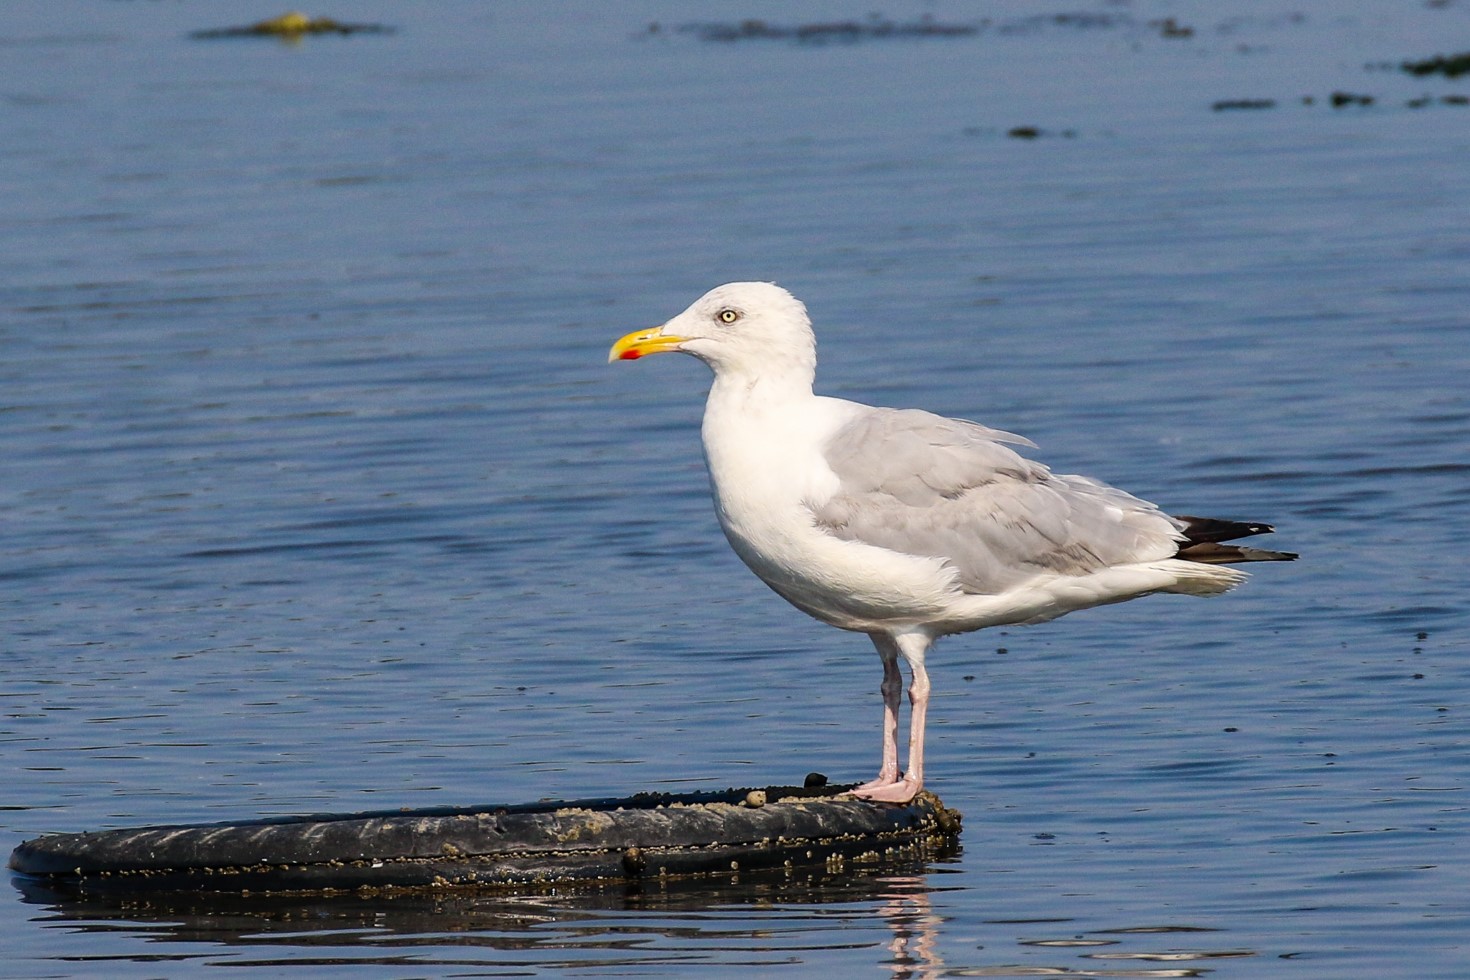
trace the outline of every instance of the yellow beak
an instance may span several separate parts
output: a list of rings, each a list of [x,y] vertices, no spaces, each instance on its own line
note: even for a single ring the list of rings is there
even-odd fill
[[[612,347],[609,354],[609,363],[620,360],[633,360],[646,355],[677,350],[679,345],[689,338],[663,333],[663,326],[631,332],[617,340]]]

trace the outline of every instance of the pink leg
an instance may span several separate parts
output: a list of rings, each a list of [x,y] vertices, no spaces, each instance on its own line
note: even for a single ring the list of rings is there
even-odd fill
[[[898,763],[897,740],[899,699],[902,688],[902,679],[897,662],[899,651],[889,638],[874,635],[873,640],[878,649],[883,665],[883,678],[880,689],[884,704],[882,737],[883,745],[882,764],[877,778],[856,788],[853,792],[861,795],[898,782],[900,777]]]
[[[903,656],[910,666],[912,677],[909,692],[911,709],[910,720],[908,767],[902,778],[884,781],[883,777],[888,773],[890,734],[896,761],[896,720],[892,728],[885,731],[884,767],[878,779],[853,790],[854,794],[869,800],[902,803],[907,802],[919,793],[923,785],[923,763],[925,731],[930,685],[925,664],[925,655],[932,640],[921,634],[903,634],[893,640],[888,640]],[[891,703],[887,692],[890,665],[897,676],[897,662],[885,656],[885,724],[891,712],[896,719],[897,690]],[[879,643],[880,654],[884,652],[884,645]]]

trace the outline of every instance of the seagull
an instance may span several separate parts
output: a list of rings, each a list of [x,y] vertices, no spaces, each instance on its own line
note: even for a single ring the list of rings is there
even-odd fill
[[[1158,593],[1210,596],[1228,591],[1247,577],[1230,563],[1295,560],[1296,555],[1224,543],[1273,530],[1271,525],[1165,514],[1155,505],[1088,477],[1057,474],[1011,447],[1036,447],[1022,436],[918,410],[875,407],[813,393],[817,347],[806,307],[786,290],[768,282],[735,282],[715,287],[662,326],[631,332],[613,343],[608,362],[667,352],[690,354],[711,367],[713,378],[703,417],[702,440],[718,520],[734,552],[772,590],[820,622],[869,635],[882,662],[882,761],[876,778],[851,790],[858,798],[891,803],[909,803],[924,786],[924,737],[930,686],[925,659],[936,638],[994,626],[1043,622],[1076,610]],[[910,670],[908,764],[900,770],[897,745],[903,660]]]

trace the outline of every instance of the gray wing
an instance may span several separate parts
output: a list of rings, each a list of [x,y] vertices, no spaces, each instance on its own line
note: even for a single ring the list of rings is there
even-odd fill
[[[839,491],[827,501],[811,506],[816,524],[835,536],[909,554],[942,558],[956,570],[959,587],[973,594],[997,594],[1042,572],[1083,575],[1107,566],[1171,557],[1178,550],[1179,524],[1153,506],[1124,492],[1083,477],[1058,475],[1018,454],[1004,443],[1032,444],[1009,433],[916,410],[873,409],[858,416],[835,434],[823,451],[827,462],[840,481]]]

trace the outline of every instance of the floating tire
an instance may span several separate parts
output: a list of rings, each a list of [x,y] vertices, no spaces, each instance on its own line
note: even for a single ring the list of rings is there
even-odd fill
[[[628,798],[288,817],[241,823],[164,826],[45,836],[21,843],[10,856],[10,869],[68,891],[182,891],[244,894],[368,892],[375,890],[473,889],[514,891],[566,884],[675,878],[809,866],[836,868],[926,857],[954,844],[961,816],[927,792],[906,805],[875,803],[841,795],[841,788],[772,787],[685,794],[639,794]]]

